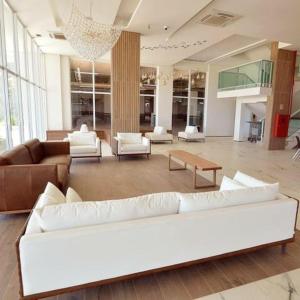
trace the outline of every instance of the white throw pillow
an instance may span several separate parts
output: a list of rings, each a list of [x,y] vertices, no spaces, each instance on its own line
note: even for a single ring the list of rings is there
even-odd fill
[[[82,124],[80,128],[80,132],[82,133],[86,133],[89,132],[88,126],[86,124]]]
[[[44,194],[48,195],[54,198],[57,202],[64,203],[66,202],[66,200],[65,196],[55,185],[50,182],[48,182],[46,187],[44,191]]]
[[[51,231],[79,227],[103,224],[106,223],[118,222],[130,220],[157,216],[174,214],[178,213],[179,205],[179,194],[175,192],[171,192],[167,193],[163,193],[151,194],[127,199],[89,202],[87,201],[47,206],[42,209],[36,211],[39,219],[39,224],[43,231]]]
[[[73,189],[69,187],[66,194],[66,201],[67,203],[76,202],[82,202],[82,199],[77,192]]]
[[[179,213],[184,213],[186,212],[213,209],[231,206],[257,202],[270,201],[277,199],[278,194],[279,190],[279,186],[277,182],[276,184],[271,184],[259,187],[249,187],[235,190],[219,191],[200,193],[180,194],[180,202]]]
[[[198,133],[198,130],[196,126],[186,126],[185,132],[188,133]]]
[[[220,191],[230,190],[234,190],[244,188],[246,188],[246,186],[226,176],[223,176],[222,181],[220,187]]]
[[[155,126],[154,131],[154,133],[159,135],[164,134],[166,134],[167,133],[165,128],[161,126]]]
[[[246,174],[239,171],[237,171],[233,179],[241,184],[242,184],[249,187],[257,187],[267,185],[268,183],[259,180]]]

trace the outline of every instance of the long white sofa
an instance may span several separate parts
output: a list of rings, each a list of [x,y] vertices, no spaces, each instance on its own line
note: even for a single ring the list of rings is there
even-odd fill
[[[246,251],[277,244],[285,244],[294,240],[298,201],[278,193],[278,184],[266,184],[239,172],[236,177],[241,181],[224,178],[220,191],[184,194],[175,192],[152,194],[128,199],[90,202],[82,202],[76,192],[69,190],[66,198],[48,186],[45,192],[40,198],[28,222],[26,230],[17,242],[21,280],[21,296],[26,297],[44,297],[83,287],[102,284],[112,280],[119,280],[129,275],[136,276],[155,269],[179,267],[187,263],[210,259],[242,251]]]

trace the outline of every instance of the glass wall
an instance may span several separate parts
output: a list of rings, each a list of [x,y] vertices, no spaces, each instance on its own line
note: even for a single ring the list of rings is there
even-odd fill
[[[92,63],[84,60],[74,58],[70,60],[71,84],[71,94],[72,116],[72,125],[73,129],[78,129],[83,123],[87,124],[89,128],[100,129],[110,129],[111,125],[111,86],[110,82],[111,78],[110,73],[110,64],[95,62],[95,71],[93,75],[93,68]],[[95,91],[95,103],[93,100],[93,95]]]
[[[197,126],[199,131],[203,133],[203,128],[205,88],[206,74],[202,72],[198,71],[190,70],[182,70],[174,69],[173,80],[173,105],[172,122],[173,132],[176,133],[179,131],[184,131],[186,125]]]
[[[140,129],[145,130],[151,131],[155,124],[155,110],[156,88],[156,68],[146,67],[141,67],[140,72],[141,75],[140,80]]]
[[[36,138],[45,139],[46,121],[46,101],[44,56],[23,25],[16,15],[5,1],[0,0],[0,102],[0,153],[31,138]]]

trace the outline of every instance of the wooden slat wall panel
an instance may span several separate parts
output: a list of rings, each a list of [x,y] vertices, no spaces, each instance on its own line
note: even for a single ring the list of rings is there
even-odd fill
[[[112,50],[111,64],[112,88],[112,136],[115,136],[117,132],[139,132],[140,99],[139,94],[140,66],[140,34],[138,33],[129,32],[123,31],[118,41]]]
[[[283,150],[285,147],[285,142],[286,138],[273,137],[272,133],[275,121],[275,117],[277,113],[284,114],[289,114],[290,112],[293,90],[295,69],[296,55],[296,51],[285,50],[283,49],[278,49],[278,42],[273,42],[271,50],[271,59],[273,62],[273,72],[272,91],[272,95],[268,99],[266,110],[266,120],[264,140],[265,147],[270,150]],[[283,105],[283,109],[279,109],[281,105]]]

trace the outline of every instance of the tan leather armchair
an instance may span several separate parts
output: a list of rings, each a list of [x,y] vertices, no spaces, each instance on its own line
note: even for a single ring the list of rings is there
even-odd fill
[[[12,213],[30,211],[34,205],[38,197],[44,191],[47,182],[51,182],[57,186],[63,191],[66,189],[68,182],[68,176],[71,160],[69,153],[69,142],[41,142],[36,139],[14,148],[0,155],[0,213]]]

